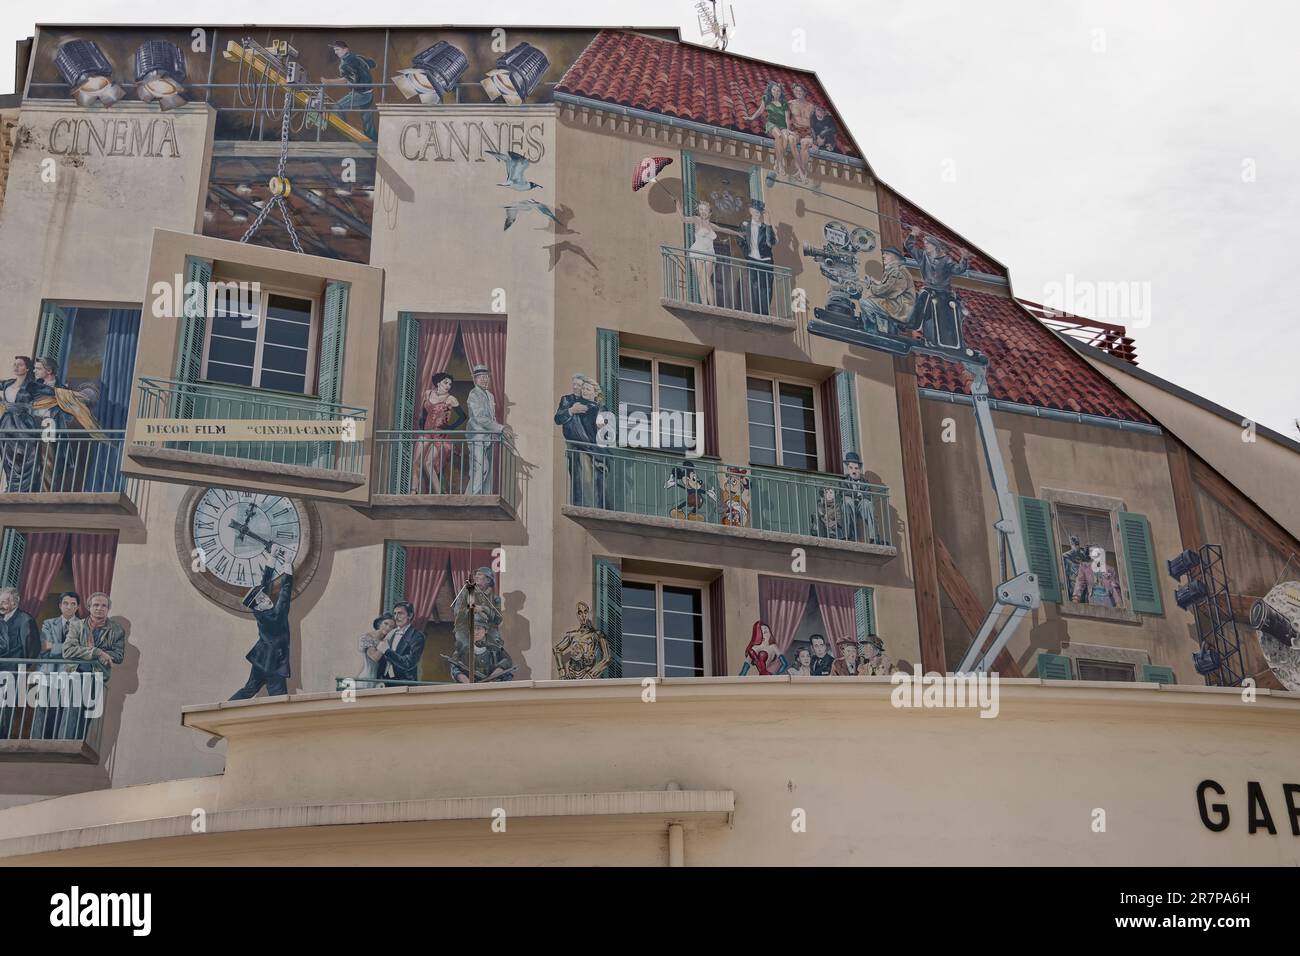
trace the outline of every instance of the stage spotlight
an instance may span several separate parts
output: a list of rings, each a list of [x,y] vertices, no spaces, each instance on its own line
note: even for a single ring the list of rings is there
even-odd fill
[[[418,97],[423,105],[435,105],[441,102],[443,96],[456,88],[468,65],[466,53],[442,39],[413,57],[411,68],[400,71],[392,80],[407,99]]]
[[[74,95],[79,106],[87,108],[97,103],[105,107],[110,107],[124,96],[124,90],[112,80],[113,68],[96,43],[80,39],[72,39],[61,44],[55,54],[54,63],[62,79]]]
[[[1191,569],[1200,566],[1200,557],[1198,552],[1188,549],[1167,562],[1168,572],[1173,579],[1177,580],[1188,574]]]
[[[143,102],[157,102],[161,110],[166,111],[182,105],[187,101],[184,86],[186,78],[186,66],[183,52],[172,43],[161,40],[152,40],[144,43],[137,50],[135,56],[135,75],[138,97]]]
[[[1182,587],[1175,590],[1175,601],[1181,609],[1187,610],[1204,599],[1207,595],[1204,583],[1200,581],[1192,581]]]

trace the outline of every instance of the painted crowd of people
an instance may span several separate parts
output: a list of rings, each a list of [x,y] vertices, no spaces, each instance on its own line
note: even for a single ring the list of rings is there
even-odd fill
[[[805,640],[793,640],[784,652],[778,647],[767,624],[760,621],[754,623],[750,641],[746,648],[740,671],[741,675],[767,676],[774,675],[809,676],[889,676],[897,670],[896,664],[885,652],[883,640],[878,635],[871,635],[860,641],[854,636],[844,636],[833,642],[821,633],[813,633]]]

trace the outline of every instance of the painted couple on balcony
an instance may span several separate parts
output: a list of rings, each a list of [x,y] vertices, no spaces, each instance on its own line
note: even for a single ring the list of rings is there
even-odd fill
[[[694,299],[705,305],[727,308],[763,315],[770,315],[773,292],[774,251],[778,240],[764,202],[756,197],[749,201],[750,216],[734,229],[714,222],[712,205],[706,201],[697,202],[695,215],[683,215],[683,223],[694,228],[694,237],[686,252],[695,291]],[[737,238],[744,257],[743,278],[729,274],[737,267],[729,263],[723,266],[720,276],[716,245],[720,232]]]
[[[86,438],[98,442],[107,441],[87,404],[96,401],[97,391],[91,387],[74,390],[59,382],[55,360],[44,356],[34,359],[22,355],[14,357],[12,378],[0,380],[0,464],[3,468],[6,492],[82,491],[85,479],[85,456],[90,455],[90,446],[68,440],[64,433],[71,429],[81,429]],[[52,426],[47,432],[46,421]]]
[[[435,372],[421,399],[418,422],[421,437],[416,441],[415,454],[419,477],[418,494],[492,494],[496,445],[504,438],[514,440],[514,430],[499,421],[496,400],[492,392],[492,372],[486,365],[478,364],[472,370],[474,384],[463,406],[453,393],[455,378],[446,371]]]
[[[561,397],[554,418],[556,425],[560,426],[566,445],[566,456],[569,479],[569,503],[576,506],[607,508],[606,483],[609,458],[599,453],[601,431],[614,425],[613,414],[606,405],[603,390],[596,380],[582,373],[572,375],[570,393]]]

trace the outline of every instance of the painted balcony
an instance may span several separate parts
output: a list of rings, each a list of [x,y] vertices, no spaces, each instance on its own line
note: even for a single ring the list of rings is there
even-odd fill
[[[292,482],[323,491],[341,491],[365,485],[365,441],[324,440],[320,441],[284,440],[143,441],[137,433],[126,449],[130,458],[156,467],[195,472],[209,479],[218,477],[252,479],[265,476],[279,483]],[[256,389],[205,383],[186,383],[168,379],[142,378],[137,381],[137,419],[176,419],[184,421],[220,421],[299,422],[332,425],[351,419],[361,431],[368,416],[365,408]]]
[[[794,329],[796,323],[791,309],[792,301],[793,273],[789,268],[778,266],[756,266],[752,260],[730,257],[661,245],[663,282],[661,304],[675,312],[734,320],[749,325],[788,330]]]
[[[48,440],[43,440],[41,431],[26,433],[8,432],[0,436],[0,511],[8,515],[29,511],[40,511],[44,523],[56,526],[63,520],[92,514],[137,515],[139,481],[124,476],[121,469],[125,431],[120,429],[92,432],[78,429],[53,432]]]
[[[21,658],[0,658],[0,761],[32,761],[98,764],[101,746],[104,716],[91,716],[83,706],[84,699],[73,686],[74,679],[87,678],[102,667],[94,663],[69,664],[60,660]],[[25,706],[38,686],[46,694],[43,706]],[[13,706],[14,699],[24,701],[24,706]],[[73,665],[81,668],[79,672],[68,672]],[[11,700],[10,693],[19,695]]]
[[[376,476],[369,512],[375,516],[455,519],[514,520],[519,499],[519,458],[512,442],[504,434],[457,431],[388,430],[375,433]]]
[[[566,449],[566,493],[563,513],[585,524],[618,524],[638,533],[680,539],[683,531],[715,545],[734,539],[854,552],[884,560],[896,557],[887,487],[864,483],[850,490],[841,476],[768,467],[738,467],[704,459],[694,461],[696,482],[684,474],[682,456],[653,451],[571,444]]]

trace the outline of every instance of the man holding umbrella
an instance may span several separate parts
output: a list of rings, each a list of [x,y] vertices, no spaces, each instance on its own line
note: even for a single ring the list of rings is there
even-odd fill
[[[272,602],[270,594],[275,568],[269,565],[264,569],[262,583],[249,590],[243,601],[244,606],[252,610],[258,629],[257,641],[245,657],[252,664],[248,681],[229,700],[242,700],[254,697],[263,686],[267,687],[268,696],[281,696],[287,693],[286,681],[290,674],[289,660],[291,636],[289,618],[293,579],[291,569],[280,576],[278,599]]]

